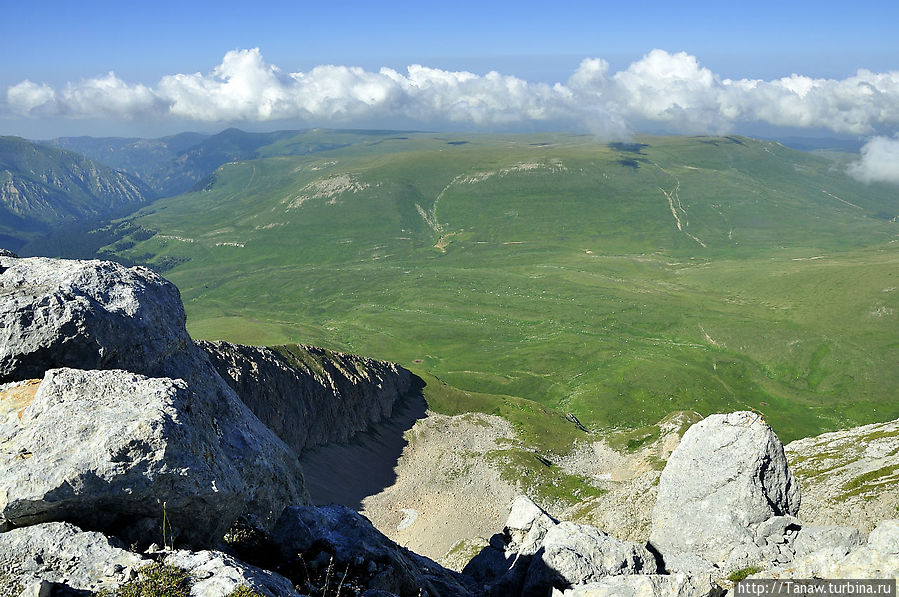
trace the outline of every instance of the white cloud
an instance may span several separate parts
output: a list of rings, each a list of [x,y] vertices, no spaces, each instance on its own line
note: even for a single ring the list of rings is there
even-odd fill
[[[850,165],[849,170],[850,175],[866,183],[877,182],[886,182],[899,184],[899,137],[892,138],[884,137],[873,137],[862,147],[860,160]]]
[[[137,118],[164,109],[154,91],[143,85],[129,85],[110,72],[104,77],[83,80],[77,83],[70,83],[58,92],[45,84],[38,85],[27,80],[9,88],[7,94],[7,101],[15,113],[27,116],[51,116],[58,115],[79,118],[104,118],[127,119]]]
[[[39,85],[28,80],[26,80],[18,84],[8,88],[7,95],[7,99],[8,103],[16,113],[27,116],[38,115],[43,111],[52,110],[52,107],[55,102],[55,93],[53,89],[45,84]]]
[[[721,99],[724,86],[709,69],[701,67],[697,59],[685,53],[671,54],[661,50],[654,50],[613,77],[615,101],[626,115],[634,118],[671,124],[675,129],[692,132],[718,132],[726,129],[728,120],[722,112]]]
[[[843,80],[817,79],[796,74],[779,80],[722,79],[691,55],[654,50],[621,71],[612,73],[607,62],[598,58],[586,58],[564,84],[547,85],[493,72],[483,75],[411,65],[405,73],[384,67],[376,72],[350,66],[320,65],[306,72],[286,73],[264,61],[259,49],[229,51],[211,72],[167,75],[154,87],[126,83],[113,74],[69,84],[58,90],[26,80],[7,89],[7,106],[16,115],[40,117],[135,119],[150,116],[209,122],[252,122],[286,119],[338,124],[397,121],[428,123],[458,123],[480,127],[546,121],[579,123],[604,136],[622,136],[640,123],[656,123],[675,132],[718,133],[732,129],[736,124],[754,122],[793,127],[824,127],[840,133],[866,134],[899,125],[899,72],[875,73],[864,70]]]

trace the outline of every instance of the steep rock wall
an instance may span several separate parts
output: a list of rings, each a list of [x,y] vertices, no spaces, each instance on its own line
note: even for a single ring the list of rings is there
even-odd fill
[[[303,345],[291,345],[276,349],[219,342],[198,341],[197,345],[207,354],[214,367],[256,416],[299,454],[305,449],[333,442],[346,442],[359,432],[391,416],[396,401],[417,388],[415,377],[407,370],[395,364]]]

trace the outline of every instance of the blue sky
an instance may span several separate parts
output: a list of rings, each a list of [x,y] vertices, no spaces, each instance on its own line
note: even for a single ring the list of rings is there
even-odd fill
[[[741,130],[754,124],[847,135],[892,134],[899,124],[890,106],[899,94],[864,107],[865,117],[840,115],[838,104],[864,99],[864,88],[887,92],[899,76],[899,2],[453,2],[170,2],[118,2],[6,2],[0,32],[0,133],[42,137],[72,134],[163,134],[185,129],[214,130],[233,124],[250,128],[285,128],[290,126],[392,124],[432,128],[443,126],[495,129],[583,127],[611,137],[641,130],[699,131],[707,121],[709,132]],[[244,52],[238,70],[215,72],[230,52]],[[768,85],[792,74],[817,80],[811,95],[804,80]],[[325,71],[306,77],[317,66],[361,67],[361,72]],[[433,70],[412,75],[407,68],[415,63]],[[767,85],[728,85],[729,80],[759,81]],[[853,79],[861,68],[878,76],[861,80]],[[217,88],[231,76],[247,83]],[[494,70],[507,79],[489,81],[483,77]],[[605,65],[584,67],[583,60],[597,58]],[[791,120],[776,115],[786,101]],[[468,71],[479,79],[444,74]],[[570,81],[580,72],[580,87]],[[263,109],[252,102],[270,102]]]

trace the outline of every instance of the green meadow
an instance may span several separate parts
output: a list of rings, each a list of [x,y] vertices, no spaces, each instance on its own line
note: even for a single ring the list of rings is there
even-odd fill
[[[432,406],[446,412],[524,413],[528,428],[550,436],[526,412],[549,412],[554,421],[571,412],[588,428],[645,427],[680,409],[713,412],[751,408],[762,413],[784,440],[851,425],[899,417],[899,196],[894,186],[861,184],[844,174],[850,155],[801,153],[772,142],[736,137],[645,137],[626,144],[603,144],[586,135],[511,135],[309,131],[285,136],[258,151],[258,159],[224,164],[192,192],[158,201],[104,231],[105,254],[158,269],[181,289],[193,337],[272,345],[303,342],[395,361],[422,374]]]

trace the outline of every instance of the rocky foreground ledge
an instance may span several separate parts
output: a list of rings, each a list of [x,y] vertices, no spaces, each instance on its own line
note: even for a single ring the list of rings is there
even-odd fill
[[[648,541],[622,541],[595,527],[558,520],[523,495],[513,502],[506,524],[458,574],[394,544],[357,513],[341,506],[309,506],[297,453],[305,447],[344,439],[389,415],[397,395],[409,389],[412,377],[396,366],[304,347],[304,358],[260,348],[192,342],[184,327],[185,316],[176,288],[153,272],[107,262],[22,259],[0,251],[0,596],[150,594],[133,591],[150,577],[162,574],[185,595],[457,596],[709,596],[725,594],[736,576],[899,578],[899,520],[884,520],[866,537],[852,527],[804,525],[800,518],[800,487],[787,464],[782,444],[758,414],[744,412],[709,416],[689,429],[662,472]]]

